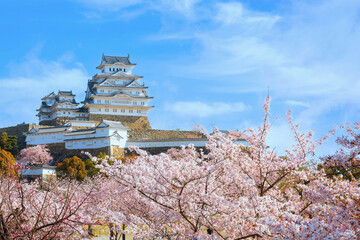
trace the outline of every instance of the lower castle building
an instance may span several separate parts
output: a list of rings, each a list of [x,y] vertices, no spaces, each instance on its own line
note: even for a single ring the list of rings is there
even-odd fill
[[[143,129],[131,129],[118,122],[106,120],[102,120],[100,124],[95,127],[79,130],[75,128],[70,124],[66,126],[42,128],[33,127],[29,132],[25,133],[27,146],[41,145],[46,144],[56,159],[62,159],[69,156],[78,155],[83,151],[90,152],[93,156],[102,153],[116,157],[124,156],[126,149],[130,146],[136,146],[154,153],[158,153],[164,151],[169,148],[176,147],[183,145],[194,144],[195,147],[204,147],[208,140],[199,133],[191,131],[177,131],[165,130]]]

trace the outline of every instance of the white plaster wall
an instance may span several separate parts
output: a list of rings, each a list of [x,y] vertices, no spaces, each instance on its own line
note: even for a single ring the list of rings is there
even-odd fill
[[[148,110],[140,110],[143,112],[138,114],[136,110],[133,110],[133,113],[130,113],[128,109],[125,109],[125,112],[121,112],[121,109],[117,109],[117,112],[113,112],[111,108],[109,108],[109,112],[105,112],[105,108],[101,108],[101,111],[97,110],[100,108],[91,108],[93,107],[89,108],[89,113],[94,114],[114,115],[118,115],[135,116],[147,116]]]
[[[62,133],[39,134],[30,134],[26,136],[26,140],[27,144],[32,145],[40,145],[54,143],[60,143],[64,141],[64,136],[65,132],[61,132]]]
[[[87,149],[100,148],[110,146],[110,142],[109,138],[101,138],[103,139],[98,139],[74,140],[66,141],[65,143],[65,147],[68,149]]]
[[[25,170],[21,170],[20,173],[22,175],[56,175],[55,169],[23,169]]]
[[[75,98],[73,97],[59,97],[59,100],[62,101],[67,101],[65,100],[70,101],[73,99]]]
[[[114,73],[120,71],[120,68],[122,72],[124,72],[123,69],[125,69],[125,73],[130,73],[131,75],[132,70],[131,68],[118,65],[107,65],[102,69],[105,69],[101,72],[108,73]],[[115,71],[113,71],[113,68],[115,68]],[[110,68],[112,69],[109,69]]]
[[[97,128],[96,131],[95,136],[98,137],[110,136],[110,131],[109,133],[110,129],[108,128]]]
[[[118,139],[116,136],[112,136],[110,139],[110,145],[114,145],[123,148],[125,148],[127,140],[127,130],[115,129],[110,129],[110,135],[113,135],[116,131],[120,136],[122,138]]]
[[[112,136],[110,139],[110,145],[113,146],[119,147],[121,148],[125,148],[126,146],[126,139],[117,139],[116,137]]]

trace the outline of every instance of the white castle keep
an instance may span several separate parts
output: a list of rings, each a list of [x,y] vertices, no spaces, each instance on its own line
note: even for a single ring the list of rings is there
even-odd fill
[[[139,83],[143,77],[131,73],[136,64],[131,63],[129,56],[125,57],[105,56],[103,53],[101,62],[97,69],[101,71],[88,81],[85,99],[81,105],[75,101],[75,95],[70,91],[60,91],[56,94],[53,92],[43,98],[40,108],[38,110],[39,123],[45,125],[55,125],[53,126],[63,125],[65,121],[69,121],[73,120],[78,121],[101,120],[105,118],[111,120],[120,120],[115,116],[133,116],[138,117],[147,116],[149,111],[154,107],[149,105],[149,101],[154,98],[147,96],[147,87],[143,84]]]

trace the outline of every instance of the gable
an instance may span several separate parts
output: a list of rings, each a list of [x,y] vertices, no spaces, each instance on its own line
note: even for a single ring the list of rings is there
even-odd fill
[[[123,137],[121,137],[121,136],[117,131],[113,131],[115,132],[110,136],[116,138],[118,140],[123,139]]]
[[[107,79],[103,80],[98,86],[114,86],[114,84],[110,81]]]
[[[136,87],[134,88],[144,87],[144,86],[139,84],[137,81],[134,80],[127,85],[125,86],[128,87]]]

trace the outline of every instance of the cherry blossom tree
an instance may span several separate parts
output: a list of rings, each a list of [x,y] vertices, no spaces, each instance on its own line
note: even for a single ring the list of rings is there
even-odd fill
[[[337,138],[336,142],[341,147],[334,154],[325,156],[321,158],[323,162],[321,167],[324,167],[326,172],[329,177],[339,176],[345,179],[352,180],[356,179],[360,179],[360,125],[360,121],[352,125],[348,124],[340,127],[345,130],[347,134]]]
[[[111,179],[113,192],[109,209],[113,207],[122,213],[118,216],[112,216],[112,220],[128,224],[127,231],[132,231],[136,239],[244,239],[252,237],[260,237],[266,239],[353,239],[360,238],[359,226],[360,206],[360,198],[359,181],[335,180],[327,178],[325,172],[309,163],[309,159],[314,157],[315,148],[327,137],[313,141],[313,132],[301,133],[293,122],[289,113],[288,117],[290,126],[294,134],[295,143],[292,149],[286,151],[286,156],[279,156],[267,146],[266,139],[270,128],[269,119],[269,98],[264,105],[265,112],[262,125],[256,130],[249,129],[243,132],[232,132],[224,134],[215,129],[214,134],[205,133],[209,140],[204,151],[197,149],[192,145],[157,155],[152,155],[140,149],[133,148],[139,156],[134,160],[124,162],[112,159],[112,164],[105,158],[97,167]],[[240,137],[247,141],[247,145],[235,144]],[[99,159],[93,158],[94,163],[98,163]]]
[[[94,218],[103,206],[101,200],[101,185],[95,180],[80,183],[75,180],[53,180],[41,185],[37,181],[30,183],[26,183],[9,178],[4,175],[0,175],[0,240],[27,239],[74,239],[78,238],[85,239],[88,235],[83,225],[95,222]]]
[[[49,164],[52,160],[53,158],[51,157],[49,149],[47,149],[46,145],[37,145],[35,146],[26,148],[21,150],[20,153],[20,161],[26,165],[44,165]]]

